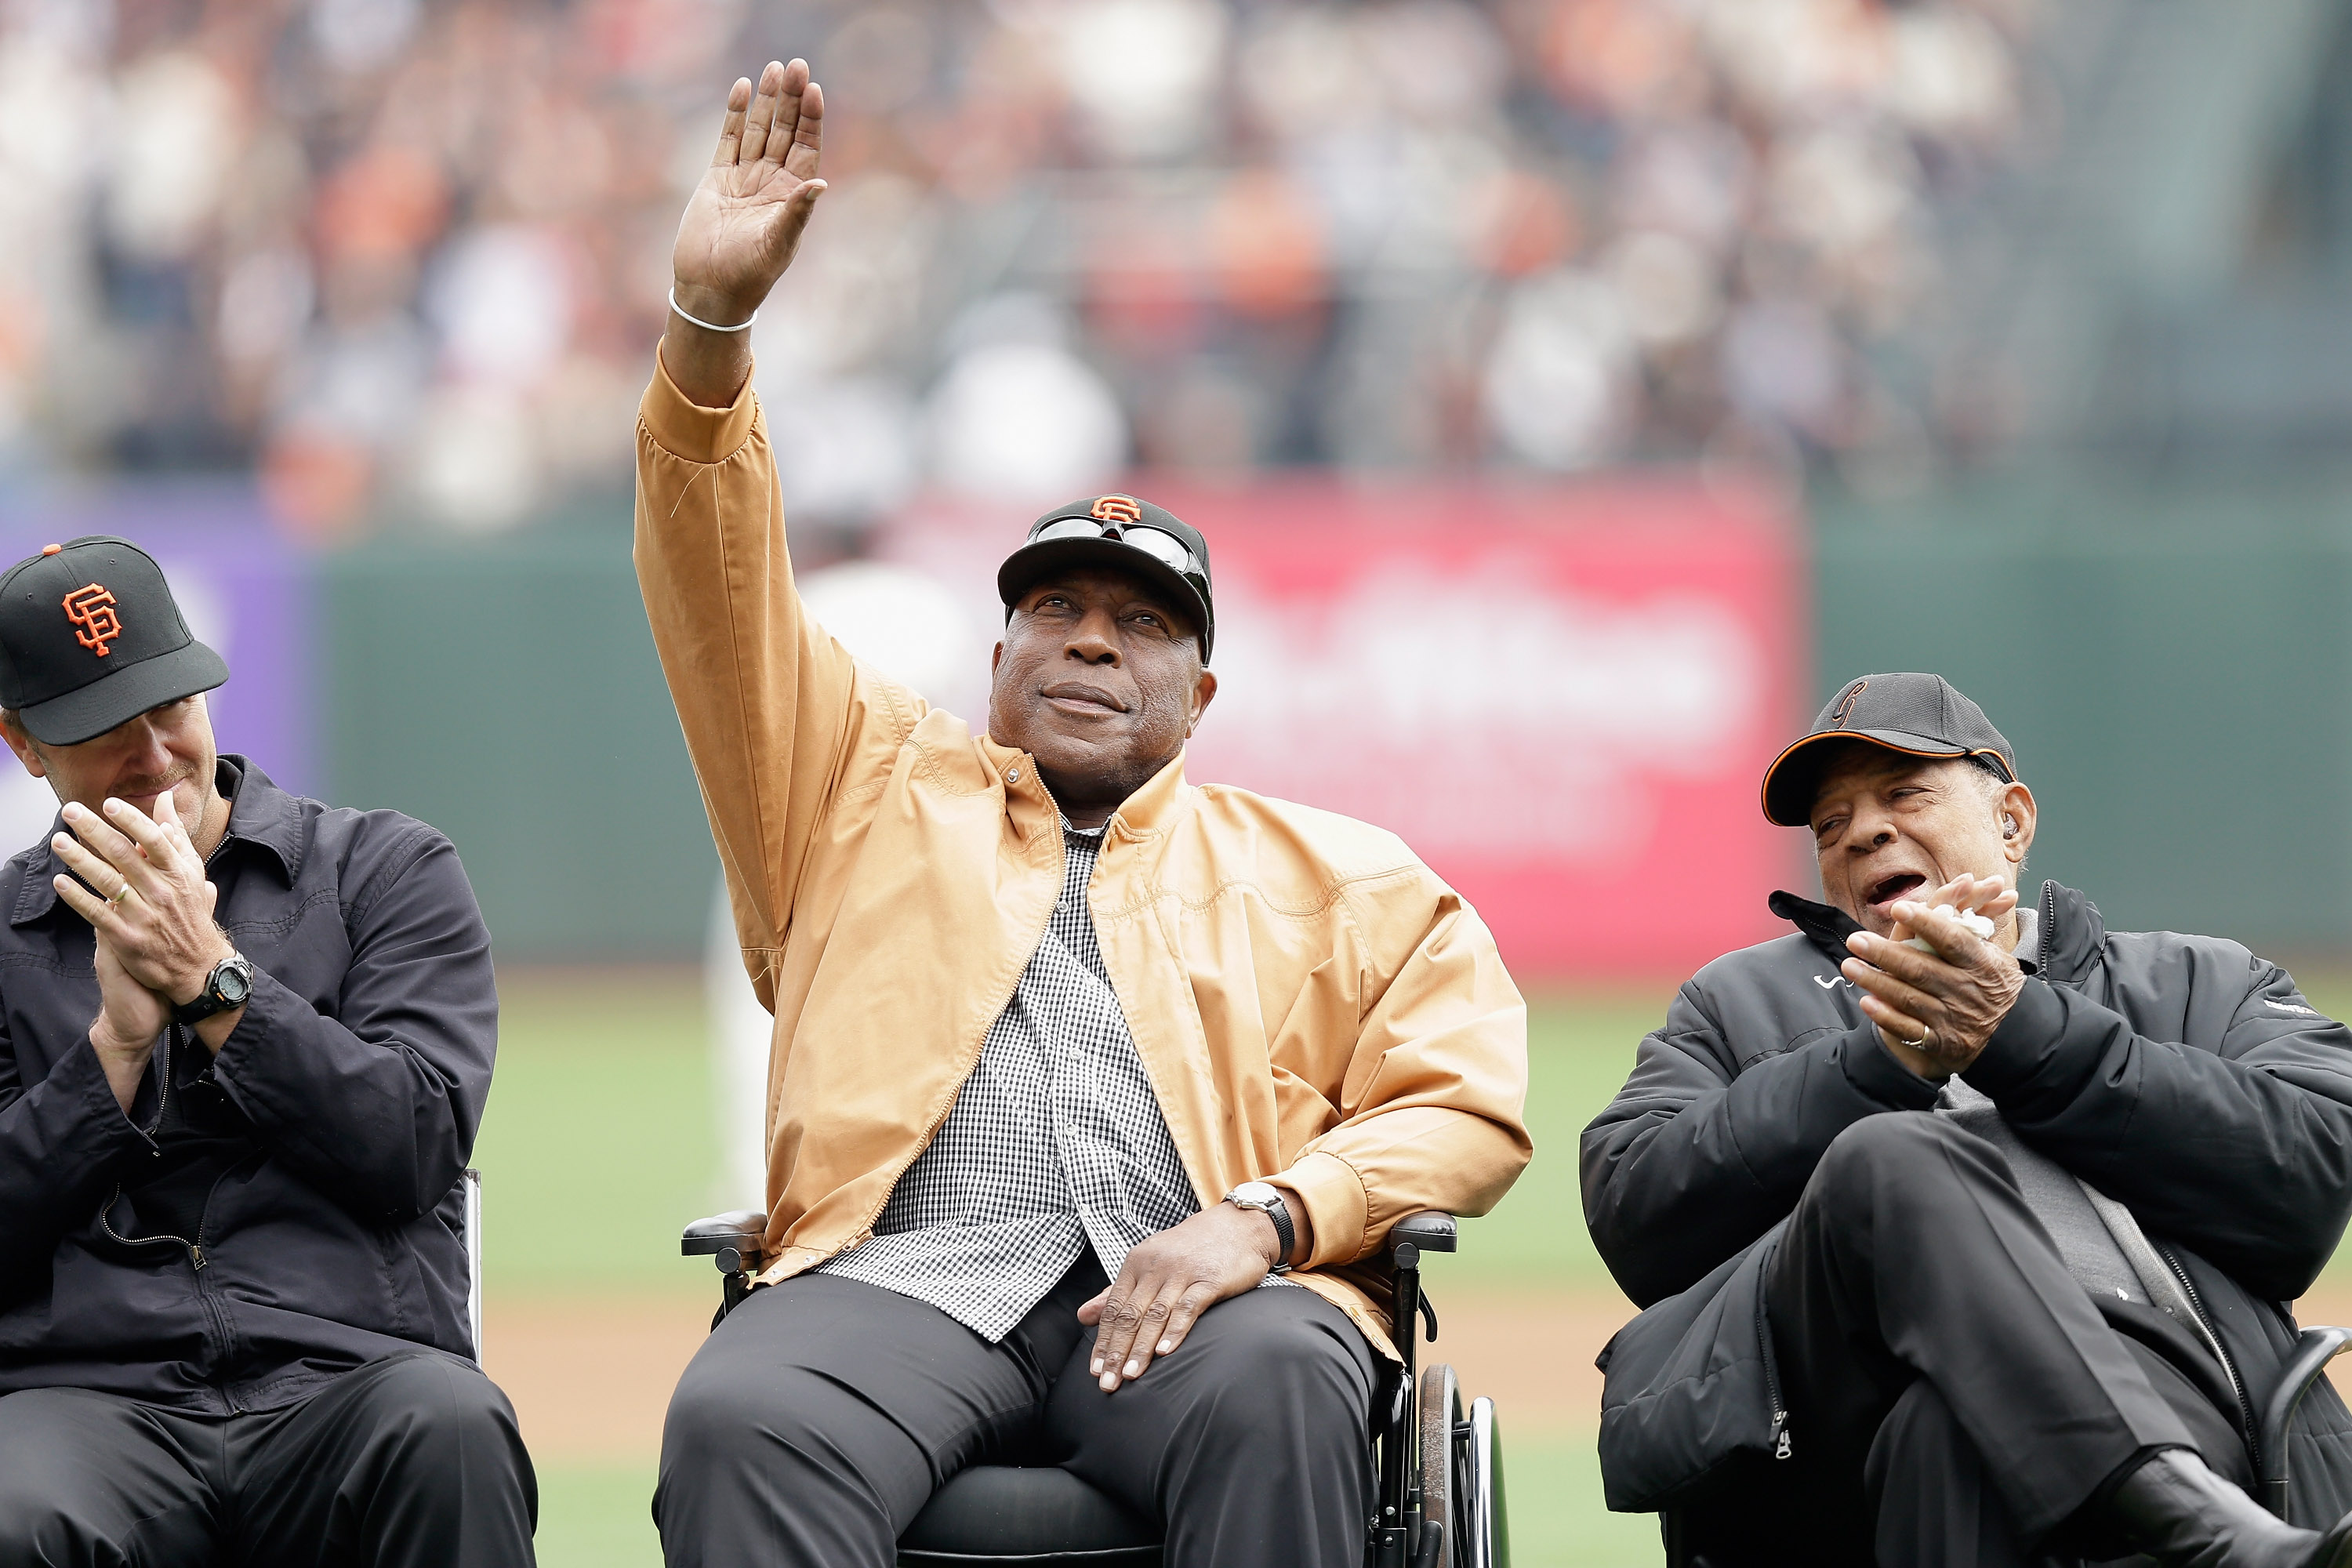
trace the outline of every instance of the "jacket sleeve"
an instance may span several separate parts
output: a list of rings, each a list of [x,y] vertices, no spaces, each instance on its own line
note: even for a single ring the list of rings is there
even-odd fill
[[[1681,988],[1662,1027],[1643,1040],[1628,1083],[1582,1135],[1580,1173],[1586,1218],[1598,1250],[1627,1296],[1643,1309],[1688,1287],[1764,1233],[1792,1208],[1816,1164],[1838,1133],[1870,1114],[1933,1107],[1937,1090],[1897,1064],[1879,1044],[1873,1026],[1821,1031],[1738,1069],[1705,991],[1696,980]]]
[[[451,1190],[470,1156],[490,1083],[496,1044],[497,1000],[488,935],[454,847],[438,832],[412,822],[373,869],[356,867],[358,886],[346,893],[352,953],[332,1016],[258,970],[253,996],[208,1073],[253,1125],[258,1138],[307,1180],[368,1223],[404,1222],[428,1210]]]
[[[2020,1136],[2129,1208],[2150,1233],[2186,1244],[2264,1297],[2289,1301],[2302,1295],[2331,1254],[2352,1211],[2352,1032],[2312,1009],[2285,971],[2248,954],[2240,995],[2217,1039],[2179,1044],[2140,1036],[2123,1016],[2063,987],[2032,979],[1966,1077],[1994,1100]],[[2173,957],[2200,970],[2209,966],[2184,951]]]
[[[861,675],[849,654],[804,612],[793,580],[775,461],[767,427],[749,382],[731,408],[699,408],[675,387],[657,356],[653,379],[642,401],[637,432],[635,562],[656,648],[683,729],[724,871],[744,958],[763,1005],[774,1006],[770,972],[785,938],[809,844],[861,739],[895,750],[922,713],[921,700],[902,688]]]
[[[85,1037],[59,1057],[44,1079],[27,1086],[22,1079],[15,1045],[0,1020],[0,1300],[16,1298],[45,1278],[59,1237],[95,1215],[129,1155],[148,1152],[154,1146],[119,1106],[96,1054]]]
[[[1346,1264],[1375,1252],[1391,1225],[1407,1215],[1429,1208],[1469,1216],[1485,1214],[1503,1196],[1532,1155],[1523,1113],[1528,1079],[1526,1008],[1484,923],[1454,892],[1423,869],[1408,892],[1388,899],[1368,922],[1396,932],[1395,952],[1372,954],[1364,979],[1365,1005],[1340,1094],[1340,1122],[1306,1145],[1287,1171],[1267,1179],[1295,1194],[1307,1213],[1314,1246],[1305,1268]]]

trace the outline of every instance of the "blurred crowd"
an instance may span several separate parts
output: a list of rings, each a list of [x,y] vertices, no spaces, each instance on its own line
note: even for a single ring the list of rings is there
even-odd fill
[[[89,471],[252,470],[288,524],[322,536],[387,525],[493,529],[628,483],[633,405],[661,325],[675,219],[712,142],[726,81],[772,56],[806,55],[827,92],[826,196],[802,258],[754,331],[794,505],[854,528],[925,489],[1050,503],[1135,465],[1232,477],[1271,467],[1564,470],[1619,463],[1738,463],[1890,486],[1999,438],[1992,399],[1955,365],[1944,316],[1947,220],[2011,168],[2032,137],[2032,0],[0,0],[0,485]]]

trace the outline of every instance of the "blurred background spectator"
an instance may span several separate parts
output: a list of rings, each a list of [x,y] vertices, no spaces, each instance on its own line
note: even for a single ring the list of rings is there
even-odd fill
[[[832,94],[826,216],[757,331],[766,401],[805,438],[787,478],[803,517],[855,529],[924,487],[1050,503],[1133,465],[1230,478],[1273,467],[1456,471],[1702,462],[1912,487],[1988,439],[1982,394],[1944,332],[1945,223],[1997,186],[2037,140],[2031,0],[1403,0],[1366,5],[1265,0],[925,0],[750,5],[730,0],[10,0],[0,10],[0,470],[19,483],[99,471],[253,470],[285,523],[319,537],[418,525],[490,531],[628,482],[630,411],[658,329],[675,215],[711,142],[723,79],[772,55],[806,54]]]

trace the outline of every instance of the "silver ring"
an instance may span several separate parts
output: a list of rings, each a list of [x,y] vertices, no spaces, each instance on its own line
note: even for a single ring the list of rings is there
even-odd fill
[[[133,886],[126,879],[115,893],[110,896],[108,902],[118,906],[127,901],[134,893]]]

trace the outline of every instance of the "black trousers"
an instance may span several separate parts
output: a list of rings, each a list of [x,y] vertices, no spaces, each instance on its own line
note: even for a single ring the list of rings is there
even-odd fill
[[[1885,1568],[2011,1568],[2063,1557],[2120,1557],[2124,1548],[2087,1531],[2081,1511],[2134,1461],[2168,1446],[2196,1449],[2217,1472],[2246,1485],[2252,1468],[2235,1421],[2195,1373],[2211,1358],[2154,1309],[2116,1307],[2113,1321],[2070,1275],[1993,1145],[1929,1114],[1883,1114],[1855,1124],[1832,1143],[1803,1194],[1766,1279],[1766,1306],[1789,1417],[1790,1459],[1757,1465],[1740,1499],[1689,1519],[1693,1553],[1702,1563],[1776,1561],[1881,1564]]]
[[[934,1489],[971,1463],[1056,1463],[1164,1528],[1169,1568],[1360,1568],[1374,1488],[1366,1438],[1377,1372],[1372,1349],[1341,1311],[1303,1288],[1259,1289],[1222,1302],[1204,1313],[1180,1351],[1107,1395],[1087,1372],[1095,1331],[1078,1325],[1074,1310],[1104,1286],[1091,1256],[996,1346],[931,1306],[863,1282],[808,1274],[755,1292],[718,1326],[688,1365],[668,1409],[654,1513],[669,1568],[887,1568],[898,1537]]]
[[[218,1417],[177,1414],[119,1396],[69,1389],[24,1391],[0,1398],[0,1568],[210,1568],[216,1564],[325,1564],[397,1568],[526,1568],[533,1563],[536,1480],[508,1400],[479,1371],[442,1354],[392,1356],[344,1374],[299,1404],[272,1412]]]

